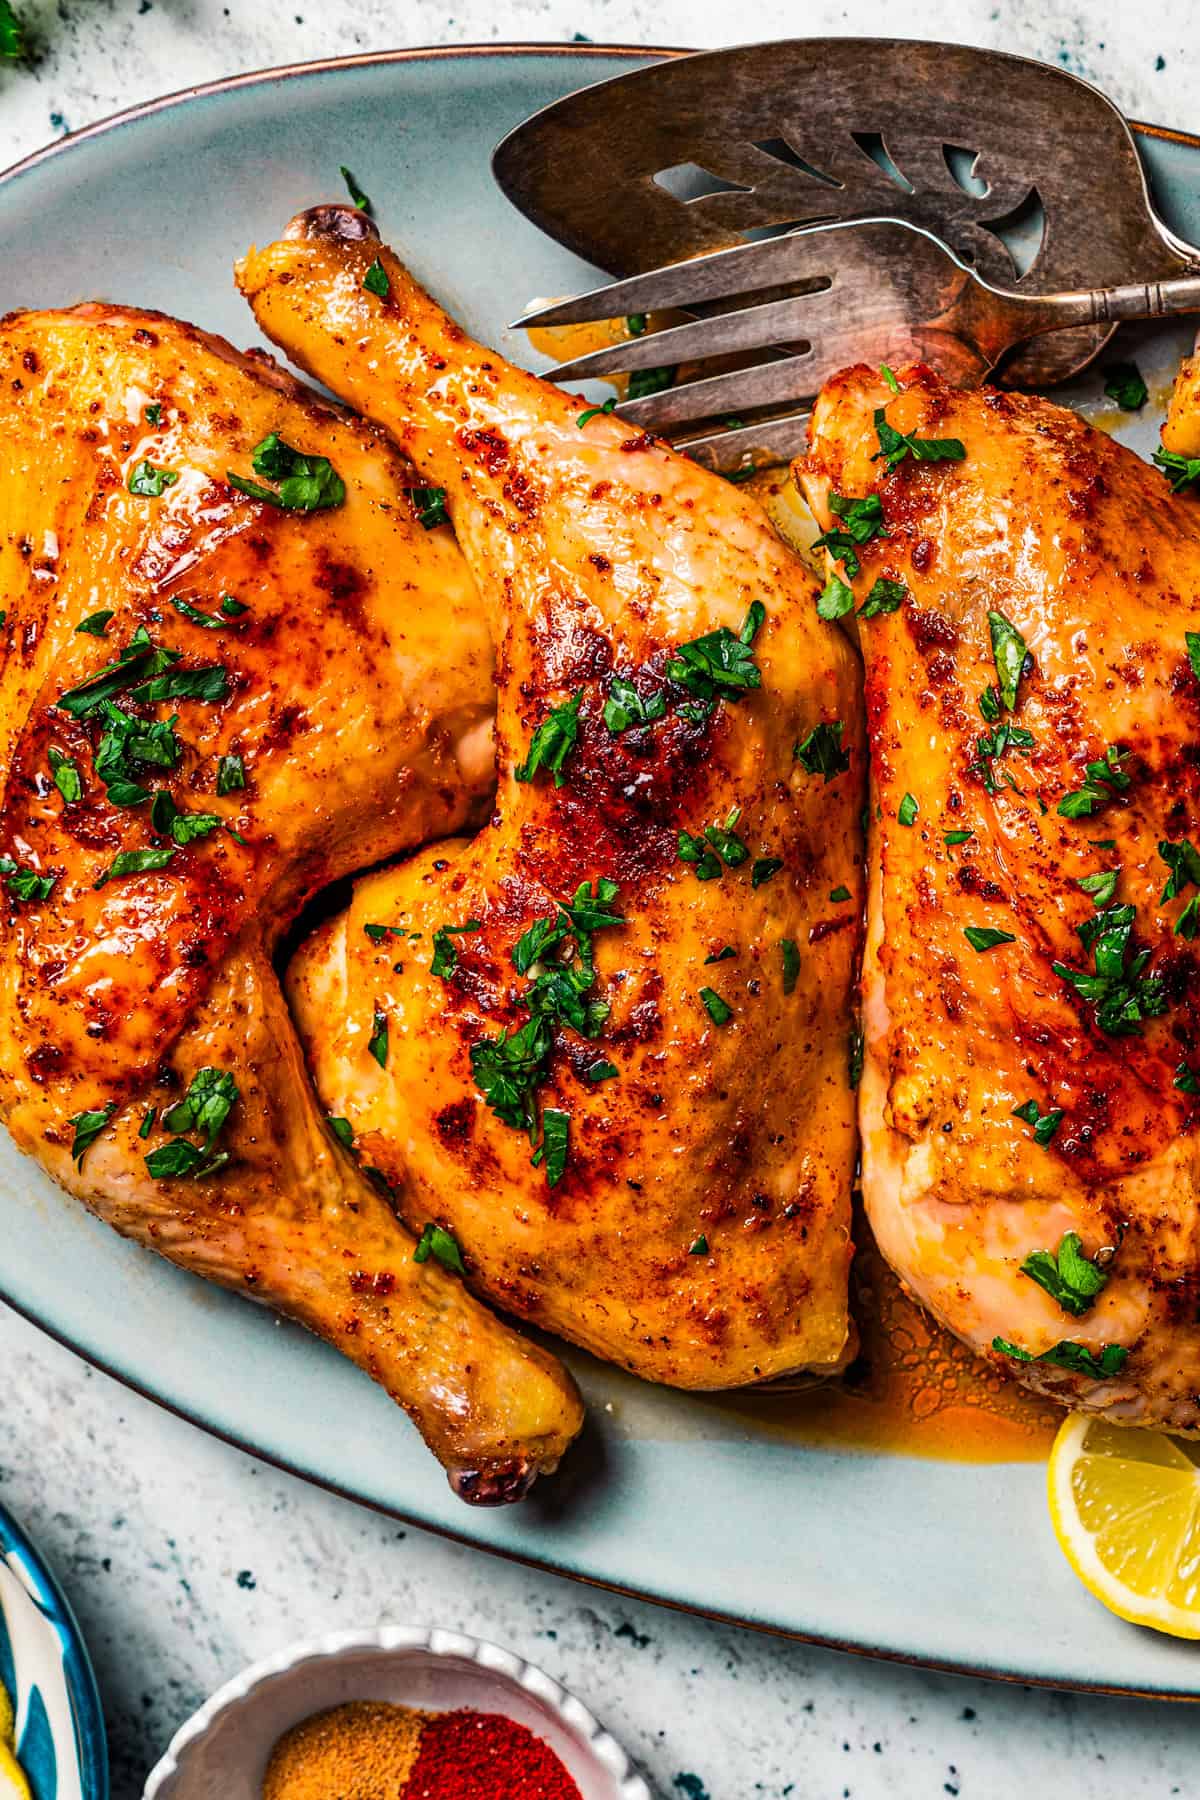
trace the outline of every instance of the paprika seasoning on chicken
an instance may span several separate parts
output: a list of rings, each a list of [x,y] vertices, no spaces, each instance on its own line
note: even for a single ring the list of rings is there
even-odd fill
[[[578,1787],[556,1754],[528,1728],[501,1715],[466,1710],[432,1713],[376,1702],[352,1702],[306,1719],[286,1733],[275,1746],[264,1781],[263,1800],[581,1800]]]

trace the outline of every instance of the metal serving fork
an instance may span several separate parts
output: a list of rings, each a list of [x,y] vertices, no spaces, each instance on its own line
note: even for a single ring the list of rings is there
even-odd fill
[[[1200,274],[1038,295],[1010,291],[990,284],[924,229],[894,220],[879,219],[806,229],[720,251],[622,280],[523,317],[520,327],[564,325],[679,309],[707,314],[564,363],[554,376],[561,383],[653,368],[671,372],[671,382],[652,393],[620,403],[620,417],[674,438],[704,420],[708,425],[679,446],[715,469],[733,472],[759,451],[781,460],[803,448],[806,416],[794,410],[839,369],[855,362],[926,361],[959,385],[973,385],[991,372],[1015,346],[1046,333],[1087,325],[1200,311]],[[762,351],[775,352],[769,359],[716,372],[690,366]],[[738,415],[766,408],[789,410],[744,424]],[[673,372],[686,363],[690,378],[678,383]]]

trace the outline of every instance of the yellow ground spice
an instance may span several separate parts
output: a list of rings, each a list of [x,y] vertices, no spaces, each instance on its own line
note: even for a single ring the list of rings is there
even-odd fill
[[[421,1732],[429,1714],[380,1702],[350,1702],[309,1717],[284,1734],[274,1748],[264,1780],[263,1800],[401,1800],[417,1753]]]

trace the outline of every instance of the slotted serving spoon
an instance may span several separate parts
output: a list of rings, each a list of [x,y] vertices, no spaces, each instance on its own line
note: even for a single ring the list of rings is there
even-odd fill
[[[496,178],[509,199],[552,236],[609,274],[622,277],[801,226],[890,217],[924,228],[994,285],[1028,295],[1160,281],[1196,268],[1200,254],[1170,231],[1154,211],[1132,134],[1118,110],[1097,90],[1066,71],[1000,52],[902,40],[821,38],[678,56],[578,92],[537,113],[502,141],[493,158]],[[1096,323],[1038,338],[1006,360],[1002,378],[1013,386],[1047,386],[1078,373],[1102,349],[1114,326]]]
[[[601,349],[562,365],[556,379],[573,381],[666,365],[701,363],[782,345],[793,347],[776,360],[709,373],[622,404],[621,416],[662,433],[701,420],[809,399],[838,370],[855,361],[925,360],[962,386],[987,377],[1013,346],[1050,332],[1200,311],[1200,272],[1152,282],[1043,295],[1002,290],[987,283],[924,229],[882,219],[814,229],[721,251],[616,283],[524,317],[523,325],[551,326],[733,302],[734,308]],[[687,441],[688,451],[721,469],[736,468],[747,452],[765,444],[779,457],[800,449],[805,427],[802,415],[743,426],[736,420],[718,432]]]

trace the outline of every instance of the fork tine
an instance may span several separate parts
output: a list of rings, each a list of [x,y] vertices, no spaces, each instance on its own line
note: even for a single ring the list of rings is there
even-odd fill
[[[745,292],[785,280],[798,280],[828,273],[834,250],[830,243],[830,230],[816,228],[722,250],[612,283],[525,315],[514,322],[513,329],[582,323],[674,308]]]
[[[774,463],[787,461],[806,450],[809,412],[795,412],[735,429],[722,430],[676,441],[675,448],[708,468],[720,473],[737,472],[747,467],[747,459],[759,452],[765,452]]]
[[[554,373],[554,380],[561,384],[646,368],[677,364],[799,341],[811,342],[836,325],[842,306],[838,278],[814,293],[769,302],[693,321],[597,350],[562,365]]]
[[[819,361],[810,349],[802,354],[748,368],[742,368],[665,390],[638,400],[623,402],[617,410],[621,418],[656,431],[693,420],[715,417],[736,407],[738,411],[810,398],[822,384],[819,374],[813,379]]]

